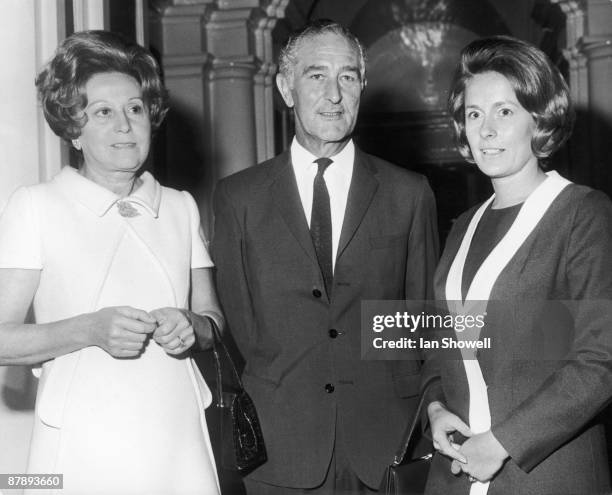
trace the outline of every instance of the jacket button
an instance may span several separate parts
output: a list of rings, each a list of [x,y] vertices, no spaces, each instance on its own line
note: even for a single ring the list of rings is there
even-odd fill
[[[314,288],[316,289],[313,289],[312,294],[315,298],[320,298],[322,296],[322,292],[318,289]]]
[[[335,389],[333,385],[328,383],[328,384],[325,385],[325,391],[330,394],[334,392],[334,388]]]
[[[328,332],[330,338],[334,339],[337,338],[337,337],[339,333],[336,329],[330,329]]]

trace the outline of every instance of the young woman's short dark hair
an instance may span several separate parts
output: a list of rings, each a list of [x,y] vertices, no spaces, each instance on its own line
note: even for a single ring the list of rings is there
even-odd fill
[[[36,79],[36,85],[46,120],[53,131],[65,140],[76,139],[87,121],[83,111],[87,104],[85,85],[92,76],[102,73],[117,72],[134,77],[141,86],[143,102],[148,110],[153,132],[161,125],[167,111],[167,93],[161,80],[159,66],[151,54],[138,44],[130,42],[118,35],[107,31],[84,31],[75,33],[63,40],[51,61],[45,66]]]
[[[467,160],[473,161],[465,130],[465,108],[464,104],[466,83],[475,75],[490,72],[496,72],[506,77],[513,88],[518,101],[532,116],[537,126],[531,144],[535,157],[545,158],[553,154],[571,134],[574,118],[574,113],[567,84],[558,70],[541,50],[526,42],[507,36],[495,36],[474,41],[464,48],[452,81],[448,103],[448,108],[454,123],[459,150]]]

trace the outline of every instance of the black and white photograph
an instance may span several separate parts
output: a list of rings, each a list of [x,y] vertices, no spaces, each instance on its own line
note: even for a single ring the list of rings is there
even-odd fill
[[[612,495],[612,0],[0,0],[0,449],[0,495]]]

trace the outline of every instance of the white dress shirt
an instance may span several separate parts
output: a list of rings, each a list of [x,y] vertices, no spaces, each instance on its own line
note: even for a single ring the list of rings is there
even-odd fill
[[[347,201],[353,171],[355,152],[355,148],[351,139],[344,148],[337,154],[329,158],[333,160],[324,173],[324,179],[329,193],[332,225],[332,262],[334,268]],[[313,161],[319,158],[308,151],[294,138],[290,148],[292,164],[296,179],[299,193],[303,208],[309,227],[311,220],[313,196],[313,182],[318,170],[318,165]]]

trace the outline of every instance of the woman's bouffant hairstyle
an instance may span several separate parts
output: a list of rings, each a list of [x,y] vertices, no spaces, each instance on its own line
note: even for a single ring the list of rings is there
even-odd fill
[[[474,161],[467,139],[465,127],[465,91],[467,82],[475,75],[487,72],[496,72],[506,77],[513,88],[518,101],[533,116],[536,126],[531,145],[534,155],[541,159],[549,157],[568,139],[572,131],[574,119],[574,112],[567,84],[558,70],[541,50],[526,42],[507,36],[495,36],[474,41],[464,48],[452,81],[448,103],[448,108],[454,124],[459,152],[469,161]]]
[[[38,75],[35,82],[46,120],[53,131],[62,138],[68,140],[77,138],[88,119],[83,111],[87,104],[85,85],[92,76],[102,73],[119,72],[135,78],[141,86],[143,102],[149,113],[153,133],[159,128],[167,112],[167,93],[161,80],[159,67],[152,55],[142,47],[126,40],[117,34],[105,31],[81,31],[73,34],[62,41],[52,59]]]

